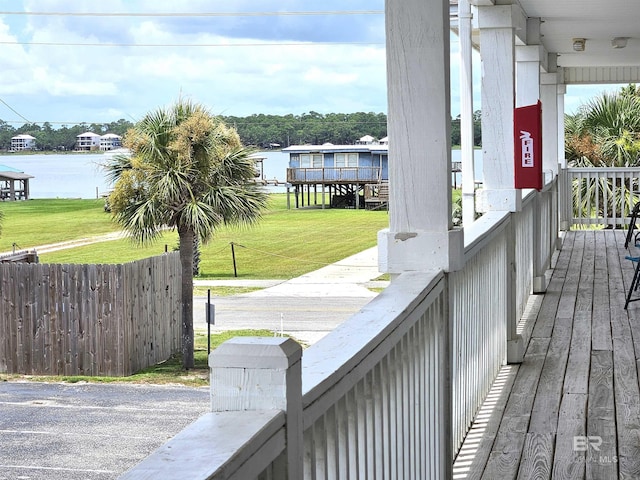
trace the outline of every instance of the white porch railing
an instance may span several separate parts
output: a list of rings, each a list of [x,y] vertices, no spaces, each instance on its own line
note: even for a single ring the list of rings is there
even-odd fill
[[[640,197],[640,167],[610,167],[598,168],[568,168],[560,172],[559,182],[560,216],[560,226],[563,230],[567,230],[576,225],[597,225],[616,226],[629,224],[629,213],[634,204]]]
[[[556,240],[557,216],[551,214],[557,182],[553,182],[542,192],[527,192],[521,213],[492,212],[465,229],[465,264],[462,270],[451,273],[437,272],[407,273],[399,276],[369,304],[301,355],[290,339],[234,339],[231,345],[212,352],[212,413],[200,419],[121,478],[166,478],[256,479],[287,478],[324,479],[347,478],[374,479],[449,479],[454,455],[499,370],[509,356],[509,343],[523,345],[516,328],[534,285],[534,278],[550,257]],[[187,458],[199,468],[205,464],[205,470],[190,468]]]

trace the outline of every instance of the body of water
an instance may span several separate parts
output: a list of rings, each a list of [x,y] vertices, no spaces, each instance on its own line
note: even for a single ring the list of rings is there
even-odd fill
[[[20,170],[35,177],[29,180],[30,198],[93,198],[108,191],[110,187],[100,166],[104,158],[101,154],[45,154],[23,155],[0,155],[0,164]]]
[[[30,198],[95,198],[109,191],[112,187],[106,178],[104,171],[100,166],[106,158],[101,154],[35,154],[33,155],[0,155],[0,164],[20,170],[34,177],[29,182]],[[267,158],[263,161],[264,177],[269,180],[276,179],[281,182],[286,181],[286,169],[288,165],[288,155],[279,151],[267,151],[260,154]],[[482,181],[482,150],[475,150],[475,181]],[[269,190],[275,192],[286,192],[285,186],[269,186]],[[452,161],[460,161],[460,150],[452,150]],[[460,185],[460,174],[456,174],[456,183]]]

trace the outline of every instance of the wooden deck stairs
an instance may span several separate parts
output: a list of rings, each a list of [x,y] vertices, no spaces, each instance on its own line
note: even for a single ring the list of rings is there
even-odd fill
[[[382,181],[375,184],[369,184],[365,185],[364,194],[365,208],[369,210],[388,209],[389,195],[389,186],[388,181]]]

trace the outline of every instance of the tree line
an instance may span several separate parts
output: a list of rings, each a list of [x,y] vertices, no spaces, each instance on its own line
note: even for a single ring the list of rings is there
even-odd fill
[[[313,111],[299,115],[281,115],[256,114],[244,117],[232,116],[219,116],[220,120],[229,126],[235,127],[243,144],[260,148],[277,148],[303,144],[352,144],[367,134],[379,140],[387,135],[387,115],[383,113],[361,112],[344,114],[340,113],[321,114]],[[63,125],[56,130],[49,121],[41,125],[28,123],[16,128],[0,119],[0,150],[9,150],[12,137],[21,134],[27,134],[36,138],[37,148],[42,151],[65,151],[74,150],[77,136],[88,131],[101,135],[111,133],[123,136],[135,125],[124,118],[113,122],[100,124],[96,123],[84,123],[72,126]],[[460,116],[451,119],[451,145],[460,145]],[[474,145],[481,146],[480,111],[475,111],[474,116]]]

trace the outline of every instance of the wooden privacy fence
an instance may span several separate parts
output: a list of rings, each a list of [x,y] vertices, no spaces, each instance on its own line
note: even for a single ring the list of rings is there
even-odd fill
[[[25,374],[124,376],[167,359],[181,347],[181,272],[178,252],[171,253],[125,264],[111,265],[92,264],[88,265],[7,263],[0,263],[0,372]]]

